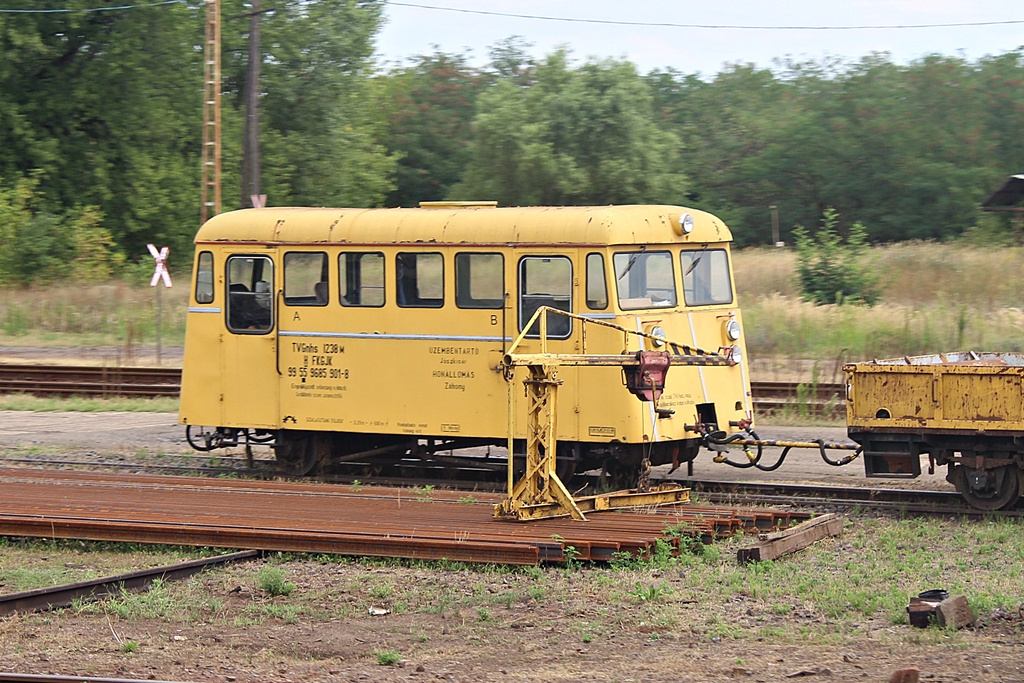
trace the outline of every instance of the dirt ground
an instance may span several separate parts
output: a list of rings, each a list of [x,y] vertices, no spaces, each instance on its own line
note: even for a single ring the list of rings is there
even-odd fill
[[[763,597],[723,582],[712,594],[694,589],[696,574],[723,572],[729,550],[719,563],[619,570],[603,567],[552,567],[513,571],[291,556],[236,564],[121,602],[51,613],[16,615],[0,619],[0,671],[174,681],[724,681],[886,681],[900,667],[919,667],[922,681],[1024,681],[1024,616],[1011,610],[982,613],[977,627],[953,633],[933,628],[923,630],[875,617],[836,621],[795,594],[783,609]],[[57,451],[69,455],[113,457],[191,452],[173,415],[125,413],[25,413],[0,411],[0,453]],[[67,568],[69,573],[101,568],[97,550],[68,544],[21,544],[15,540],[0,544],[0,569],[16,561],[21,565]],[[838,472],[813,455],[796,457],[774,476],[796,481],[835,478],[864,481],[858,464]],[[843,441],[843,429],[763,427],[762,438],[825,438]],[[273,563],[295,587],[290,595],[270,595],[257,578],[259,570]],[[716,465],[702,453],[694,476],[733,479],[766,475]],[[839,554],[865,552],[844,546],[842,537],[820,542],[819,548]],[[939,473],[920,485],[947,486]],[[640,583],[664,587],[643,595]],[[843,581],[841,571],[822,580]]]

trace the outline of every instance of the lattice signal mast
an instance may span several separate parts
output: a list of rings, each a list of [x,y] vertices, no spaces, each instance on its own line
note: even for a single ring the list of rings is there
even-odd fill
[[[203,116],[201,223],[205,223],[207,219],[221,212],[221,39],[220,0],[207,0],[206,10],[204,65],[204,93]]]

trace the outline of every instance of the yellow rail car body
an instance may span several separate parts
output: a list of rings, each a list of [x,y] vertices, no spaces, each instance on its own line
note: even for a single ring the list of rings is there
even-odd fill
[[[722,221],[704,212],[672,206],[638,206],[497,208],[485,203],[436,203],[408,209],[261,208],[222,214],[208,221],[197,234],[182,383],[180,423],[276,434],[279,458],[296,459],[295,451],[363,452],[405,439],[505,443],[509,395],[501,369],[503,354],[539,306],[548,306],[689,346],[732,355],[741,362],[727,367],[672,367],[656,409],[623,389],[623,370],[611,367],[561,368],[556,438],[572,451],[566,457],[586,466],[633,461],[645,453],[655,462],[688,461],[696,455],[703,433],[711,428],[729,433],[748,427],[752,417],[740,313],[732,284],[729,231]],[[620,353],[654,349],[651,341],[609,327],[549,314],[547,348],[550,353]],[[520,352],[540,350],[540,339],[526,339]],[[308,438],[320,434],[333,436],[310,447]],[[523,416],[526,398],[519,390],[517,408]]]
[[[956,352],[850,364],[844,367],[847,379],[847,419],[849,436],[862,445],[866,472],[868,477],[915,477],[921,474],[921,455],[927,455],[932,465],[948,466],[947,477],[975,508],[997,509],[1014,505],[1024,490],[1024,356],[1018,353]]]

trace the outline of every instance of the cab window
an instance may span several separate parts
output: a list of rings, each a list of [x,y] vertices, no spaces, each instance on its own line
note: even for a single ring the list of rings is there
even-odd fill
[[[504,263],[502,254],[496,253],[465,252],[456,254],[455,261],[456,291],[456,305],[460,308],[475,309],[499,309],[503,307],[505,294],[504,279]]]
[[[586,264],[586,295],[587,305],[590,309],[601,310],[608,308],[608,297],[603,255],[599,253],[592,253],[587,255]]]
[[[271,285],[273,281],[273,263],[270,258],[261,256],[232,256],[227,259],[226,270],[226,280],[228,292],[226,311],[228,329],[233,332],[247,334],[265,334],[273,327],[273,295]]]
[[[211,252],[204,251],[199,254],[196,271],[195,294],[195,299],[198,304],[208,304],[214,302],[214,289],[213,256]]]
[[[384,277],[384,255],[379,252],[343,252],[339,256],[340,302],[343,306],[360,307],[382,307],[385,302]]]
[[[440,253],[399,252],[396,256],[396,299],[399,307],[420,307],[437,308],[443,306],[444,292],[444,279],[443,258]]]
[[[680,255],[680,264],[683,277],[684,300],[687,305],[695,306],[732,303],[733,299],[729,266],[727,253],[724,249],[684,250]]]
[[[287,252],[283,258],[284,304],[291,306],[326,306],[329,302],[328,275],[328,258],[325,252]]]
[[[525,257],[519,263],[519,328],[521,332],[539,308],[545,306],[571,312],[572,268],[571,260],[564,257]],[[573,319],[550,312],[547,315],[547,336],[554,338],[564,338],[570,336]],[[539,320],[530,327],[527,337],[538,337],[540,333]]]
[[[673,259],[671,253],[666,251],[641,251],[615,253],[613,259],[619,307],[623,310],[670,307],[676,306],[677,298],[673,268]]]

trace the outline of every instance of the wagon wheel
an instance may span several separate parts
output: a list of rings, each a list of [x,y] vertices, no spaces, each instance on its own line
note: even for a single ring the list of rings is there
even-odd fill
[[[318,463],[318,451],[316,447],[318,439],[310,435],[294,436],[286,436],[282,433],[276,446],[276,460],[283,471],[288,475],[297,477],[309,475],[315,468]]]
[[[187,441],[192,448],[196,450],[205,452],[214,450],[220,446],[222,437],[218,429],[214,427],[192,425],[190,424],[186,426],[186,437]]]
[[[1011,465],[988,469],[976,469],[959,465],[954,468],[952,480],[957,490],[972,507],[984,510],[996,510],[1012,506],[1021,495],[1021,472],[1018,467]]]

